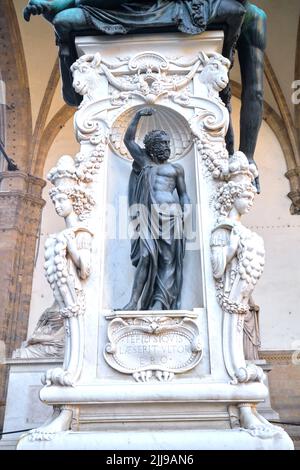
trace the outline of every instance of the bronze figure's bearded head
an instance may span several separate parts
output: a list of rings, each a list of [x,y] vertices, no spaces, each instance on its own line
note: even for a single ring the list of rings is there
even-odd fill
[[[156,160],[160,162],[168,161],[171,152],[170,147],[170,138],[168,134],[164,131],[160,130],[153,130],[146,135],[144,139],[144,143],[147,154],[151,157],[152,160]]]

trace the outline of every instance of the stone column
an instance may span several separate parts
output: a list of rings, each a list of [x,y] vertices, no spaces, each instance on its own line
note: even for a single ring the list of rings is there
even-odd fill
[[[288,196],[291,200],[292,201],[292,205],[290,210],[292,215],[300,214],[300,167],[296,167],[296,168],[289,170],[285,175],[289,180],[290,182],[291,190],[288,194]]]
[[[31,293],[36,244],[42,209],[45,203],[41,197],[42,190],[45,185],[45,181],[16,170],[16,172],[0,172],[0,230],[1,234],[0,241],[0,276],[1,280],[0,299],[0,335],[1,355],[10,357],[14,349],[20,346],[22,341],[26,339]],[[0,365],[0,424],[2,428],[7,380],[7,369],[6,365]]]

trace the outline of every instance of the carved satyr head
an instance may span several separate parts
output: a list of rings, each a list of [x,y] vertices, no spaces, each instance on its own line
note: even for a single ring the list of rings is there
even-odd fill
[[[101,63],[101,56],[98,52],[95,55],[91,54],[84,55],[77,60],[71,67],[71,71],[73,75],[73,86],[76,92],[77,93],[83,96],[88,95],[92,95],[94,90],[97,90],[99,83],[100,78],[99,71],[99,67]]]
[[[224,57],[220,54],[215,53],[209,57],[203,52],[200,54],[200,58],[204,67],[200,75],[200,82],[218,92],[224,89],[227,85],[229,80],[228,76],[228,72],[230,67],[230,61]]]
[[[171,151],[170,150],[170,138],[166,131],[159,130],[152,130],[145,136],[144,141],[145,148],[147,153],[152,159],[157,160],[162,163],[168,160],[170,156]]]

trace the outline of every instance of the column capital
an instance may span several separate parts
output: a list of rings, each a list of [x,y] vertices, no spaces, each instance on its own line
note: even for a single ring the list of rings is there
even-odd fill
[[[19,191],[30,194],[34,196],[41,196],[41,192],[46,184],[45,180],[41,178],[27,174],[21,171],[5,171],[0,173],[0,192],[13,191]]]

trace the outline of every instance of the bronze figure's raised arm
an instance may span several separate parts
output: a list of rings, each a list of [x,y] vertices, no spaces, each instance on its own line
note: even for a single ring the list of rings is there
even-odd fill
[[[124,142],[132,157],[137,165],[141,168],[146,164],[151,162],[151,158],[148,155],[145,149],[140,147],[136,142],[135,139],[137,129],[141,116],[151,116],[154,111],[152,108],[144,108],[137,112],[129,125],[124,137]]]

